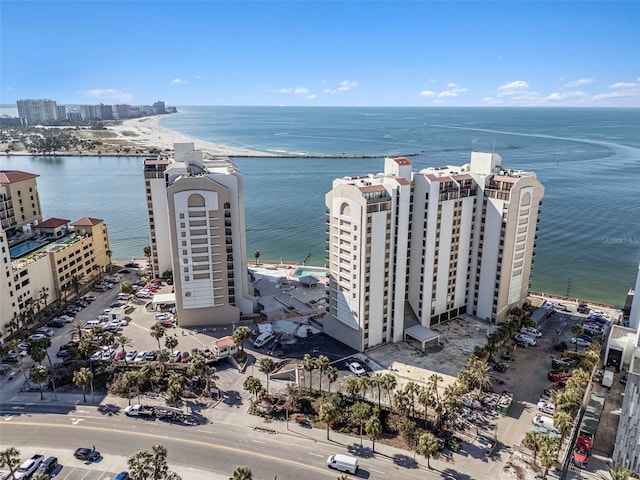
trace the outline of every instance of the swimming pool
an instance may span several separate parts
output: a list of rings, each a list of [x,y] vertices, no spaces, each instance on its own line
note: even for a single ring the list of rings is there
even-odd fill
[[[328,272],[328,269],[307,267],[302,268],[295,269],[294,275],[299,277],[310,276],[314,276],[318,278],[321,278],[326,276]]]
[[[45,242],[33,241],[27,241],[23,243],[9,249],[10,257],[13,258],[17,258],[24,255],[29,252],[35,250],[45,244]]]

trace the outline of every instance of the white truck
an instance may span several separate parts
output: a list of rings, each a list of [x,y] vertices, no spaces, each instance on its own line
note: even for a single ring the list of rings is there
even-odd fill
[[[614,376],[614,372],[613,371],[605,370],[602,377],[601,382],[602,386],[609,388],[613,385]]]
[[[134,404],[136,405],[131,405],[126,407],[124,411],[127,416],[150,417],[155,414],[154,408],[138,404]]]

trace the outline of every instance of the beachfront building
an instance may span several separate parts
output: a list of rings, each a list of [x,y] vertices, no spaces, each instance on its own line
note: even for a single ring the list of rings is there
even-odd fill
[[[176,307],[179,324],[183,326],[205,326],[238,323],[241,314],[253,314],[255,300],[249,293],[245,231],[243,178],[233,163],[227,158],[204,159],[203,152],[195,150],[192,143],[174,144],[174,158],[172,162],[161,160],[145,160],[144,170],[149,214],[150,235],[154,273],[163,273],[169,264],[173,274]]]
[[[47,124],[56,121],[58,118],[58,111],[56,101],[45,99],[23,99],[17,101],[18,116],[25,119],[28,125],[33,126],[31,125]]]
[[[400,341],[408,335],[424,342],[436,338],[428,329],[432,325],[466,313],[493,323],[506,320],[512,307],[522,305],[526,299],[534,251],[539,209],[544,189],[533,173],[503,169],[499,155],[473,152],[470,163],[462,166],[449,166],[412,172],[411,162],[404,158],[387,158],[382,174],[337,179],[326,197],[328,213],[328,257],[330,272],[330,311],[324,322],[325,331],[360,351],[382,343]]]
[[[627,372],[627,382],[620,414],[612,458],[614,462],[627,468],[636,474],[640,474],[640,416],[637,411],[640,406],[640,337],[637,326],[633,329],[631,321],[627,330],[635,333],[635,347],[632,351],[630,363]],[[636,315],[635,320],[640,316],[640,296],[634,295],[631,307],[631,316]],[[636,292],[640,291],[640,270],[636,282]],[[619,327],[615,325],[611,328]]]
[[[42,220],[42,216],[36,180],[38,175],[22,171],[13,170],[9,171],[0,171],[0,227],[4,230],[10,244],[30,233],[33,225]]]
[[[100,276],[111,262],[107,225],[100,219],[86,217],[72,223],[67,219],[51,218],[39,223],[34,228],[34,236],[10,248],[5,231],[0,229],[0,255],[2,262],[2,270],[0,274],[0,316],[3,320],[0,324],[0,333],[11,333],[24,327],[24,320],[16,322],[14,320],[32,316],[31,308],[40,309],[59,299],[64,299],[77,294],[76,290]]]

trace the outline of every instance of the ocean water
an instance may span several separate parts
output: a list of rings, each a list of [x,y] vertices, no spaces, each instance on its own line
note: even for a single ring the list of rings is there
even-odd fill
[[[640,256],[640,111],[632,109],[489,108],[179,107],[180,114],[162,118],[161,125],[206,141],[285,155],[294,154],[318,155],[313,158],[238,158],[234,160],[244,175],[248,256],[258,249],[262,260],[293,261],[325,266],[325,195],[336,177],[380,172],[386,155],[409,155],[415,170],[430,166],[467,163],[471,150],[494,151],[502,156],[504,167],[534,171],[545,188],[531,289],[620,305],[635,282]],[[40,174],[38,181],[45,216],[60,216],[74,220],[88,214],[108,221],[115,259],[141,255],[148,238],[141,159],[124,157],[58,157],[54,159],[31,157],[0,157],[0,169],[17,168]],[[380,155],[375,158],[319,158],[325,155]]]

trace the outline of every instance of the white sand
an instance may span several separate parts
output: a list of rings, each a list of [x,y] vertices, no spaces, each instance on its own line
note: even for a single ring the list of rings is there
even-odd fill
[[[121,125],[109,126],[105,127],[109,130],[116,133],[121,139],[140,146],[148,148],[157,148],[162,151],[167,150],[173,151],[173,143],[194,143],[196,149],[200,150],[213,156],[240,156],[273,157],[273,154],[232,147],[228,147],[196,139],[158,125],[159,116],[148,117],[131,119],[125,120]]]

